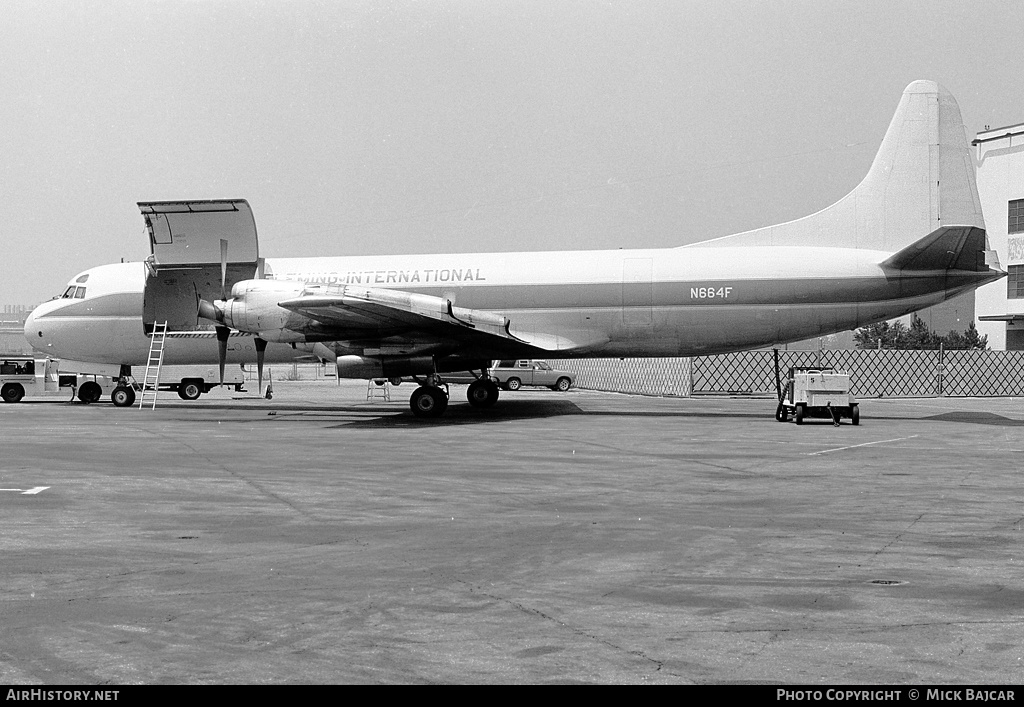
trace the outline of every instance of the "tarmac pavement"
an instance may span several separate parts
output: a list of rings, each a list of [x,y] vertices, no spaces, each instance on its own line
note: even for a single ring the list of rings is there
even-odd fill
[[[583,391],[503,393],[496,407],[481,412],[465,403],[465,386],[456,386],[445,419],[420,421],[408,409],[409,383],[391,389],[393,402],[367,401],[365,382],[276,382],[273,401],[216,391],[191,403],[163,393],[155,411],[47,400],[0,406],[0,682],[9,684],[527,683],[1015,684],[1023,680],[1024,564],[1022,555],[1024,420],[1022,399],[942,399],[862,400],[861,425],[775,422],[773,400],[761,398],[650,398]]]

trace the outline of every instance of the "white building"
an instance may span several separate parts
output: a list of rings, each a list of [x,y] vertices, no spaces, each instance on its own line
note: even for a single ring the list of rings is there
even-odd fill
[[[980,334],[987,335],[990,348],[994,350],[1024,350],[1024,123],[980,132],[972,143],[976,148],[978,186],[990,245],[998,254],[1000,266],[1008,272],[1008,277],[976,290],[977,327]]]

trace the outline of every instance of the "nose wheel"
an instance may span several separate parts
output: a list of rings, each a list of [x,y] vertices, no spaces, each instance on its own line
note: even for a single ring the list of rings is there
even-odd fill
[[[131,387],[120,385],[111,392],[111,402],[117,407],[130,407],[134,402],[136,398],[135,392]]]

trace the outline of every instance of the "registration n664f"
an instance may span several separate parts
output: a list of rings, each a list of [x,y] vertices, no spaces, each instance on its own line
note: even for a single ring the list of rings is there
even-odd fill
[[[690,292],[691,299],[725,299],[729,297],[734,288],[730,286],[723,286],[719,287],[691,287]]]

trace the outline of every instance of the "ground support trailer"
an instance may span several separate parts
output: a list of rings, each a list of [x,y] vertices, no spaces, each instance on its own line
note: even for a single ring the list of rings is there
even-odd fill
[[[59,360],[45,358],[39,359],[29,356],[7,356],[0,359],[0,398],[6,403],[20,402],[24,397],[68,395],[70,401],[76,397],[83,403],[91,403],[99,401],[103,395],[111,392],[114,388],[113,380],[106,376],[83,374],[59,374]]]
[[[806,418],[820,418],[829,419],[838,426],[841,418],[849,418],[853,425],[859,425],[859,405],[850,393],[850,377],[847,373],[828,368],[794,367],[789,370],[784,392],[780,397],[776,413],[776,419],[781,422],[787,422],[791,416],[798,425],[802,424]]]

